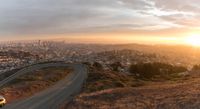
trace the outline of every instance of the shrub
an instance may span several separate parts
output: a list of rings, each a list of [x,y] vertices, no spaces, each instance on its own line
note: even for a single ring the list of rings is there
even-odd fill
[[[115,71],[117,71],[118,73],[119,68],[122,68],[122,64],[120,62],[116,62],[114,63],[113,63],[110,65],[112,70]]]
[[[134,74],[135,77],[142,79],[151,79],[155,77],[167,77],[173,74],[179,73],[187,71],[187,68],[180,66],[175,66],[168,64],[164,63],[160,63],[157,62],[153,63],[144,63],[132,64],[129,69],[130,73]]]
[[[93,64],[93,68],[94,67],[99,70],[102,70],[103,68],[103,67],[100,63],[96,62],[94,62]]]
[[[198,65],[194,65],[192,69],[193,70],[200,70],[200,64]]]

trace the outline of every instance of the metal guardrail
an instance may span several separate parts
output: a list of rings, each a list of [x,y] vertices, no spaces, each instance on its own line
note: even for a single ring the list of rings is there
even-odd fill
[[[29,72],[43,68],[49,67],[64,66],[69,66],[69,65],[62,63],[42,63],[40,64],[35,64],[31,66],[26,67],[18,71],[12,75],[8,77],[1,81],[0,82],[0,89],[9,82],[16,78],[17,77],[18,77]]]

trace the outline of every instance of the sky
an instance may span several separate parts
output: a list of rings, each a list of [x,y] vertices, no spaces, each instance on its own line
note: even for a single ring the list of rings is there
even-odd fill
[[[16,40],[27,39],[64,38],[68,40],[74,41],[91,42],[109,42],[120,43],[143,42],[148,42],[152,43],[155,42],[170,43],[170,42],[174,43],[181,38],[191,34],[199,34],[200,24],[199,20],[200,16],[200,0],[0,0],[0,40]]]

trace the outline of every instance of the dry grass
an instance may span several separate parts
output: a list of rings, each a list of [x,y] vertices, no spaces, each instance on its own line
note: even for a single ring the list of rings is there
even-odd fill
[[[102,90],[114,88],[125,87],[132,87],[141,86],[145,83],[139,80],[136,80],[133,76],[121,73],[108,70],[103,70],[89,69],[91,70],[89,74],[88,73],[88,78],[85,85],[84,86],[84,92],[86,92],[88,93]]]
[[[115,72],[103,71],[94,71],[88,75],[89,77],[82,93],[74,99],[74,100],[61,109],[200,109],[200,72],[190,72],[190,76],[184,77],[171,81],[148,81],[144,82],[135,80],[134,77],[119,73]],[[116,81],[121,83],[119,85],[115,85]]]
[[[199,109],[200,107],[200,78],[191,78],[185,81],[180,81],[176,83],[167,82],[163,83],[157,83],[145,86],[138,87],[134,88],[118,88],[105,90],[87,94],[85,93],[84,93],[80,95],[72,102],[66,107],[62,109]]]
[[[29,73],[19,77],[12,81],[5,87],[0,91],[0,94],[3,95],[4,95],[8,102],[10,102],[23,98],[31,96],[36,93],[41,91],[53,85],[60,80],[67,76],[71,71],[72,70],[67,67],[54,67],[52,68],[48,68],[42,69],[32,72]]]

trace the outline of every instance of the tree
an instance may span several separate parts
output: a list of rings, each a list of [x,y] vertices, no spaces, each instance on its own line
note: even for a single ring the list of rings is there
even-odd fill
[[[120,62],[116,62],[110,65],[113,71],[117,71],[115,72],[119,71],[119,68],[122,68],[122,64]]]
[[[100,63],[96,62],[94,62],[93,64],[93,68],[94,67],[99,70],[102,70],[103,68],[103,67]]]
[[[187,71],[187,68],[180,66],[174,66],[169,64],[163,63],[153,62],[155,63],[144,63],[132,64],[129,69],[130,73],[132,73],[135,77],[143,79],[151,79],[157,76],[162,77],[166,77],[176,73],[179,73]]]
[[[200,65],[194,65],[192,69],[193,70],[200,70]]]

